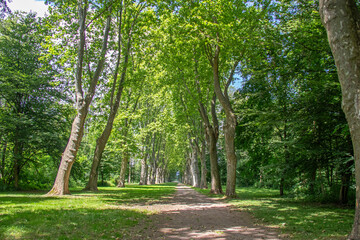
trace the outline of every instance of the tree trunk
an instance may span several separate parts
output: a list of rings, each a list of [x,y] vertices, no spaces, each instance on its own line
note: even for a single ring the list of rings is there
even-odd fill
[[[152,166],[151,164],[148,168],[147,179],[147,185],[151,185],[151,180],[152,170]]]
[[[217,150],[217,146],[216,146],[218,138],[218,125],[216,113],[216,97],[214,94],[211,104],[211,112],[213,123],[213,125],[210,124],[209,118],[206,110],[202,102],[199,102],[199,107],[201,115],[205,125],[206,139],[209,151],[210,159],[211,186],[210,192],[213,194],[223,194],[220,178],[218,162]]]
[[[151,176],[150,180],[150,184],[153,185],[155,184],[156,178],[157,166],[156,162],[154,162],[152,168]]]
[[[132,174],[132,168],[131,159],[129,163],[128,178],[128,184],[132,183],[131,182]]]
[[[310,194],[315,195],[315,190],[317,170],[317,166],[313,166],[313,167],[310,172],[310,177],[309,190]]]
[[[360,66],[360,16],[355,0],[320,0],[320,13],[322,20],[327,32],[328,38],[337,68],[342,91],[342,106],[348,122],[353,145],[355,166],[356,192],[356,204],[354,222],[351,234],[349,235],[349,239],[360,239],[360,151]]]
[[[71,131],[68,143],[63,154],[53,188],[49,191],[47,195],[59,195],[70,194],[69,187],[69,182],[71,169],[76,157],[84,132],[84,126],[89,107],[95,93],[96,86],[104,67],[106,53],[111,22],[111,14],[108,16],[104,34],[102,47],[97,67],[91,81],[85,99],[83,96],[82,83],[83,61],[84,57],[86,21],[87,11],[87,6],[83,7],[80,2],[78,7],[79,19],[79,27],[80,41],[79,39],[77,58],[76,81],[75,85],[76,91],[76,104],[77,114],[73,122]]]
[[[342,204],[347,204],[348,202],[348,194],[350,183],[351,178],[352,174],[351,167],[353,166],[354,162],[352,161],[347,161],[346,164],[343,164],[341,174],[341,187],[339,197],[339,202]]]
[[[185,179],[184,183],[187,185],[191,185],[193,181],[192,182],[191,166],[191,160],[188,156],[186,163],[185,174]]]
[[[209,149],[210,158],[211,172],[211,190],[210,192],[214,194],[223,194],[220,178],[218,162],[217,153],[217,145],[216,147],[217,140],[212,130],[209,130],[210,134],[209,135],[209,145],[208,143]]]
[[[69,181],[71,169],[76,157],[83,135],[85,119],[88,111],[84,108],[77,114],[72,125],[72,129],[68,143],[62,157],[55,182],[53,187],[47,195],[61,195],[70,194],[69,187]]]
[[[84,190],[94,191],[98,190],[97,186],[98,176],[98,171],[100,164],[102,156],[102,154],[105,148],[108,139],[111,133],[111,132],[113,125],[113,121],[115,117],[115,113],[113,117],[110,115],[106,126],[101,136],[97,139],[96,144],[93,160],[90,173],[88,182]]]
[[[7,144],[6,140],[3,144],[2,151],[1,159],[0,172],[0,179],[3,179],[5,175],[5,168],[6,152],[7,148]]]
[[[283,176],[282,178],[281,176],[279,189],[280,193],[280,196],[283,196],[284,194],[284,184],[285,180]]]
[[[195,146],[194,145],[192,151],[190,154],[190,169],[192,177],[192,186],[195,187],[199,188],[200,187],[200,183],[199,178],[200,178],[199,173],[198,162],[197,155],[197,151]]]
[[[145,151],[144,156],[141,160],[141,172],[139,185],[146,185],[147,183],[147,174],[148,170],[147,163],[148,152],[147,154]]]
[[[347,204],[348,202],[348,193],[350,182],[351,174],[343,174],[341,177],[341,186],[339,198],[339,202],[342,204]]]
[[[206,157],[206,146],[205,137],[204,139],[201,146],[201,151],[199,152],[200,156],[201,164],[201,177],[200,188],[205,189],[209,188],[208,187],[207,182],[207,174]]]
[[[121,166],[120,174],[118,183],[117,187],[125,187],[125,178],[127,167],[129,160],[129,155],[126,151],[125,149],[125,152],[124,152],[122,161]]]
[[[20,173],[21,163],[22,165],[21,161],[23,160],[23,150],[22,143],[17,139],[20,138],[19,134],[16,134],[15,137],[13,152],[14,156],[14,164],[13,168],[14,182],[14,186],[17,191],[19,188]]]
[[[235,138],[236,120],[236,116],[232,113],[226,117],[225,125],[224,126],[225,148],[227,160],[227,174],[226,195],[228,197],[235,197],[236,195],[236,172],[237,160],[235,152]]]
[[[212,68],[213,72],[214,90],[218,99],[222,106],[225,112],[226,118],[224,127],[225,147],[227,162],[227,173],[226,196],[229,197],[236,197],[236,170],[237,160],[235,152],[235,131],[237,123],[236,116],[232,108],[227,91],[230,84],[233,78],[238,62],[235,62],[231,71],[230,76],[226,85],[224,89],[224,93],[222,92],[220,84],[219,71],[219,64],[220,46],[216,44],[215,49],[215,53],[213,57],[209,58]]]
[[[157,140],[156,133],[155,133],[152,141],[152,148],[151,161],[152,159],[151,166],[149,175],[149,179],[148,183],[153,185],[154,183],[155,185],[155,178],[157,166],[156,161],[156,150]]]

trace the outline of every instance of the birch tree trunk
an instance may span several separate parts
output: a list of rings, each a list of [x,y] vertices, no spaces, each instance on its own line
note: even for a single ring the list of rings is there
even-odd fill
[[[348,239],[360,239],[360,150],[360,64],[360,16],[358,8],[354,0],[320,0],[320,13],[323,24],[327,32],[329,43],[335,60],[342,91],[342,107],[349,125],[353,145],[355,166],[356,192],[356,200],[355,215],[352,230]]]

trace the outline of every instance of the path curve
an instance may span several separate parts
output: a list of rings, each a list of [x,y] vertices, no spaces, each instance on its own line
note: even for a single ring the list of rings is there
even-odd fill
[[[178,184],[175,195],[168,202],[153,205],[133,206],[133,208],[147,210],[156,212],[156,214],[150,216],[150,225],[146,226],[140,223],[136,228],[136,233],[132,235],[132,239],[174,239],[178,240],[201,239],[210,239],[223,240],[227,239],[256,240],[280,240],[279,234],[273,230],[260,226],[254,225],[252,217],[249,213],[239,211],[230,205],[223,202],[219,199],[210,198],[197,192],[191,188],[182,184]]]

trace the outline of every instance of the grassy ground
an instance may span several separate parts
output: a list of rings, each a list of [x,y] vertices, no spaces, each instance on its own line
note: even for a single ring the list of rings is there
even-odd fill
[[[353,223],[354,209],[350,208],[344,208],[334,205],[326,205],[297,200],[290,198],[280,198],[277,190],[262,189],[254,188],[241,188],[237,189],[238,198],[227,200],[231,203],[236,206],[241,210],[250,212],[257,220],[261,224],[279,229],[283,235],[293,239],[306,240],[317,239],[345,239],[350,232]],[[201,192],[207,194],[210,190],[204,190],[196,189]]]
[[[89,192],[83,192],[78,189],[72,189],[72,195],[63,197],[45,197],[43,192],[0,193],[0,239],[121,239],[127,235],[127,231],[130,227],[135,226],[140,219],[147,218],[147,213],[135,210],[121,209],[121,206],[132,203],[149,203],[159,201],[163,198],[175,192],[175,183],[161,185],[147,186],[129,185],[125,188],[99,188],[100,191],[95,193]]]

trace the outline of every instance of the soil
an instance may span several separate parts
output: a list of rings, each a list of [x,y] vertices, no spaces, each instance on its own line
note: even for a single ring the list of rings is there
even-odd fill
[[[261,240],[259,239],[274,240],[281,239],[278,232],[276,230],[256,225],[253,218],[249,213],[240,211],[219,199],[210,198],[199,193],[187,186],[180,184],[176,187],[176,192],[173,197],[164,202],[147,205],[128,206],[132,208],[154,212],[154,214],[149,215],[149,219],[140,222],[136,227],[132,229],[131,239],[175,239],[179,240],[200,239],[214,239],[219,240],[228,239]]]

